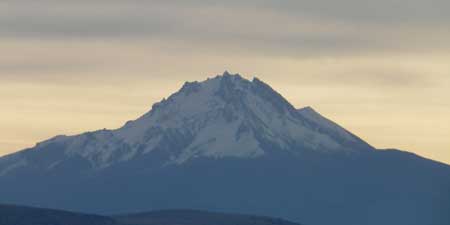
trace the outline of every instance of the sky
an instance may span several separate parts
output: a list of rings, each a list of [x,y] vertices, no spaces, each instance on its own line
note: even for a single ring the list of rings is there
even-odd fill
[[[72,134],[105,128],[114,129],[150,110],[152,104],[178,90],[185,81],[203,80],[228,70],[248,78],[257,77],[269,84],[297,107],[311,106],[325,116],[338,123],[378,148],[397,148],[450,164],[450,40],[450,0],[381,0],[375,1],[353,0],[328,1],[280,0],[230,0],[226,1],[204,0],[127,0],[0,0],[0,144],[0,156],[33,146],[38,142],[60,134]]]

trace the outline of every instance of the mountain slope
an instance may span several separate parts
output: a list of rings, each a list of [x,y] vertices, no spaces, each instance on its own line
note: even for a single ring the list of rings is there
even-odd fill
[[[255,78],[250,82],[239,75],[224,74],[202,82],[186,83],[177,93],[154,105],[148,113],[116,130],[101,130],[73,136],[59,136],[40,143],[32,148],[0,158],[0,199],[6,202],[98,213],[116,213],[154,209],[187,208],[274,216],[317,225],[333,224],[364,225],[386,224],[411,225],[441,225],[450,223],[450,167],[409,153],[395,150],[377,150],[353,134],[309,108],[297,109],[266,84]]]

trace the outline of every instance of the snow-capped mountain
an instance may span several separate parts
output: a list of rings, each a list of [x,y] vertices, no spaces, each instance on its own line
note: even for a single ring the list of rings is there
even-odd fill
[[[247,158],[260,157],[274,151],[282,151],[297,156],[307,151],[350,154],[354,152],[372,150],[371,146],[337,125],[321,116],[309,107],[297,110],[279,94],[266,84],[255,77],[251,82],[238,75],[232,75],[226,72],[224,74],[202,82],[186,82],[181,89],[167,99],[153,105],[151,111],[134,121],[127,122],[122,128],[115,130],[101,130],[74,136],[59,136],[40,143],[33,149],[43,155],[47,151],[55,151],[63,153],[61,157],[42,165],[47,169],[55,168],[67,158],[80,157],[88,161],[93,168],[100,169],[156,151],[164,151],[167,155],[165,164],[180,164],[196,157],[209,157],[213,158],[234,157]],[[34,162],[27,155],[27,151],[11,156],[13,163],[0,168],[0,175]]]
[[[450,167],[409,153],[396,150],[378,150],[335,123],[322,116],[310,107],[297,109],[268,85],[256,78],[250,81],[236,74],[226,73],[201,82],[188,82],[176,93],[154,105],[148,113],[118,129],[112,130],[105,129],[73,136],[58,136],[38,144],[34,147],[0,158],[0,202],[58,208],[93,213],[114,213],[175,208],[186,208],[266,215],[285,218],[310,224],[322,225],[335,224],[360,225],[390,224],[403,225],[450,225]]]

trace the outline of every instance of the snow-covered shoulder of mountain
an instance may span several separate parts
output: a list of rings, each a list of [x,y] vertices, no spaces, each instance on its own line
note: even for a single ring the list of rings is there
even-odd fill
[[[296,109],[284,98],[268,85],[256,78],[250,81],[237,74],[233,74],[225,73],[201,82],[186,82],[179,91],[158,103],[154,104],[151,110],[136,120],[127,122],[123,127],[115,130],[100,130],[73,136],[59,136],[40,143],[25,153],[19,153],[18,160],[8,160],[3,166],[0,160],[0,175],[28,164],[32,164],[36,154],[51,154],[53,161],[35,163],[42,167],[50,169],[73,158],[81,158],[87,161],[93,168],[102,169],[118,163],[126,162],[142,156],[159,152],[160,161],[166,164],[180,164],[199,157],[214,158],[234,157],[243,158],[252,158],[266,156],[278,151],[298,155],[305,151],[313,151],[327,153],[351,153],[373,148],[354,135],[317,113],[311,108]]]
[[[299,114],[309,121],[316,125],[319,132],[323,132],[333,136],[336,138],[341,140],[341,142],[353,143],[357,145],[362,148],[375,150],[374,148],[355,135],[350,132],[336,123],[328,119],[320,114],[310,106],[298,109]]]

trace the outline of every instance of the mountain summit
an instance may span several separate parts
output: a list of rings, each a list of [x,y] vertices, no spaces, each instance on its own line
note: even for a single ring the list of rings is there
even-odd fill
[[[136,120],[127,122],[123,127],[113,130],[105,129],[73,136],[58,136],[38,144],[34,147],[0,158],[0,200],[8,203],[65,209],[90,213],[108,214],[125,212],[183,208],[254,214],[281,217],[310,224],[321,225],[336,224],[359,225],[393,224],[400,225],[450,225],[450,167],[406,152],[395,150],[377,150],[337,124],[325,118],[310,107],[297,109],[268,85],[256,78],[250,81],[238,75],[226,73],[201,82],[186,82],[179,91],[153,106],[151,110]]]
[[[117,131],[117,135],[132,146],[138,145],[143,146],[142,152],[149,152],[161,149],[177,149],[170,153],[170,160],[175,163],[182,163],[194,157],[211,157],[215,158],[230,157],[258,157],[269,154],[274,151],[280,151],[297,155],[305,151],[321,151],[325,152],[369,150],[371,147],[356,137],[343,129],[331,130],[325,120],[314,119],[297,110],[286,100],[269,86],[256,78],[251,81],[244,79],[239,74],[233,75],[226,72],[222,75],[202,82],[185,83],[181,90],[161,102],[154,105],[151,111],[135,121],[130,122],[124,127]]]

